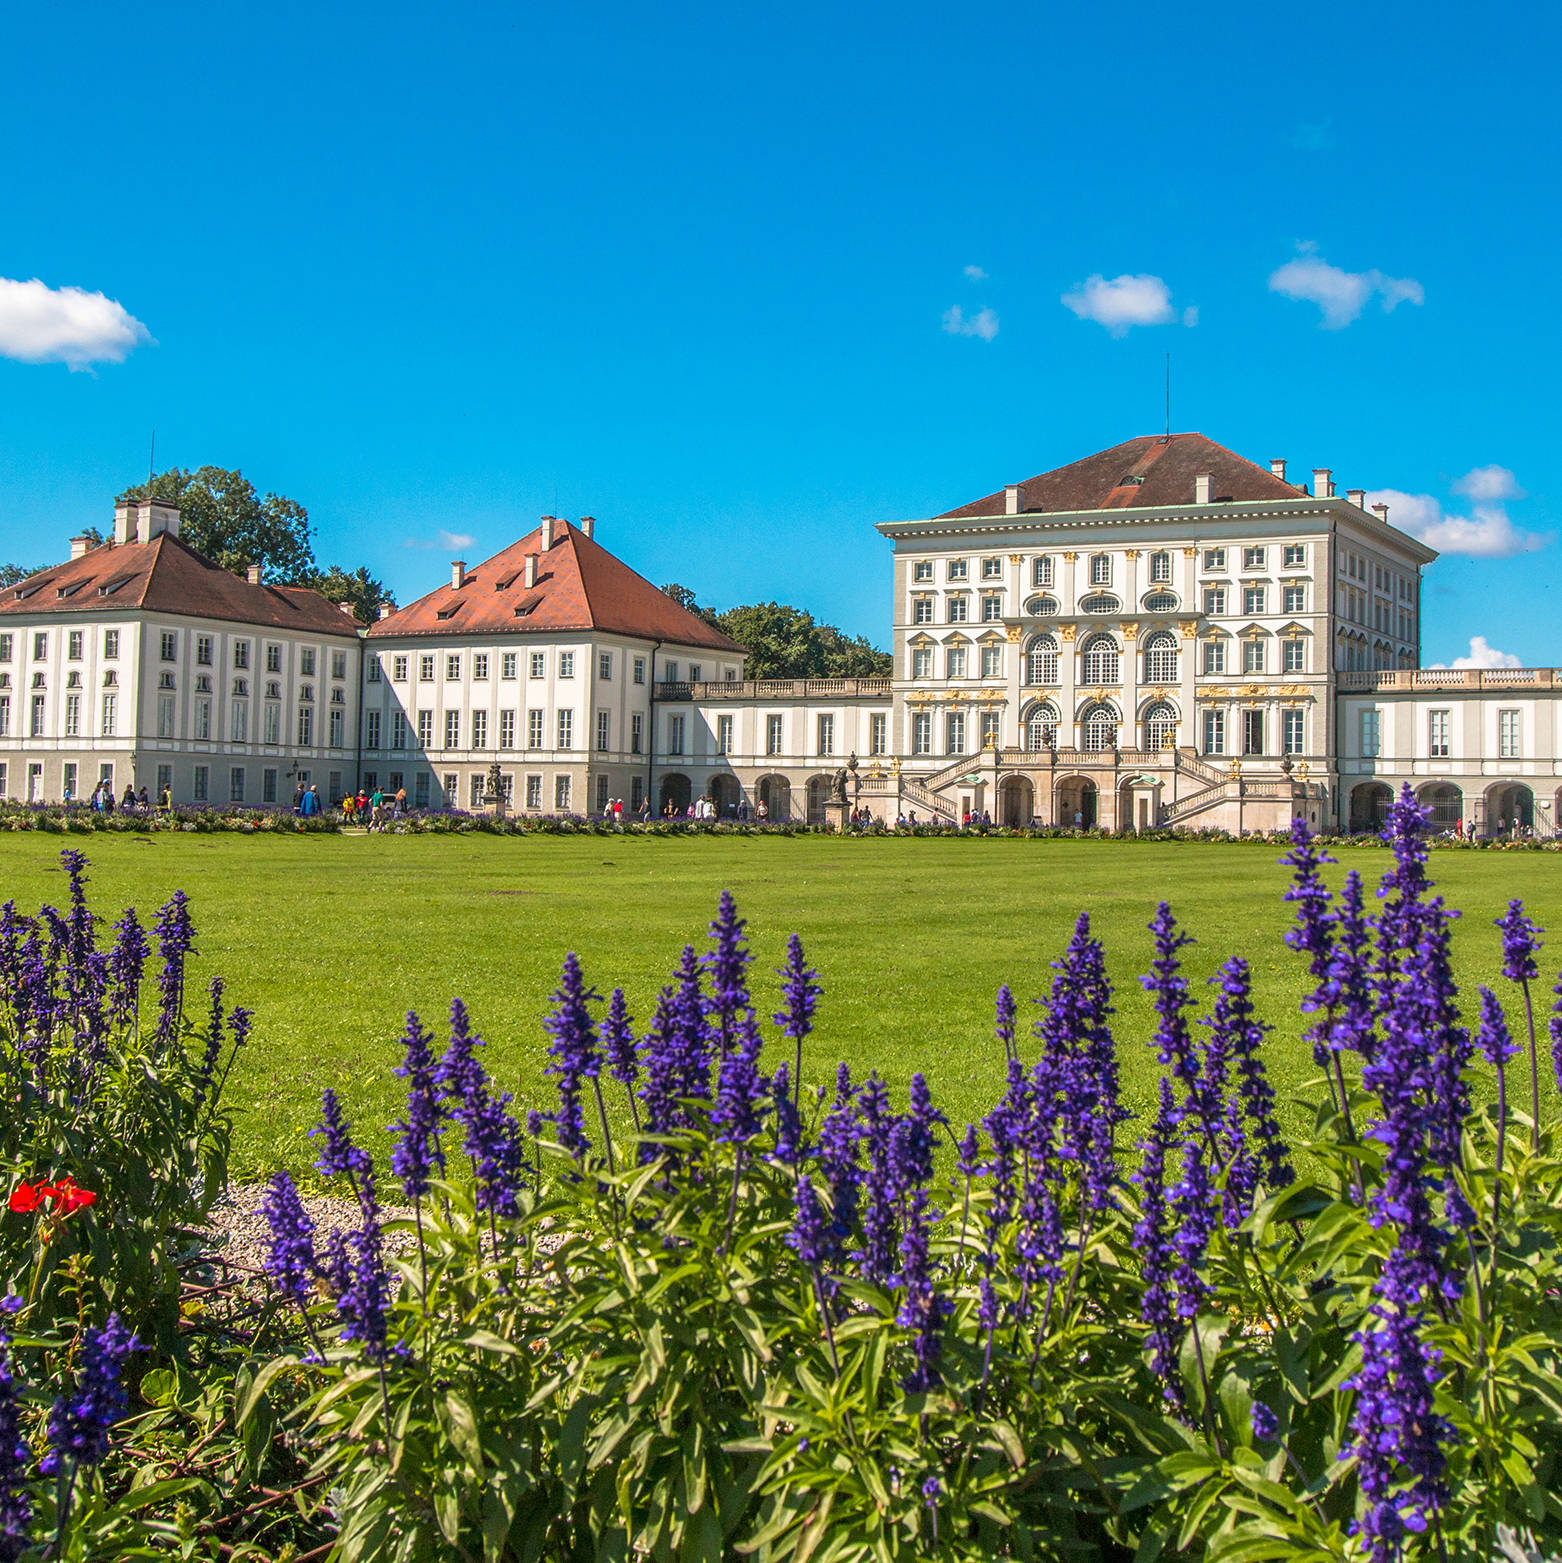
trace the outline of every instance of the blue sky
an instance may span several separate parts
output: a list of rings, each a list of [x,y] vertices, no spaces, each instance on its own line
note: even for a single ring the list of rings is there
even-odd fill
[[[1338,486],[1395,491],[1393,514],[1458,547],[1428,571],[1425,660],[1468,655],[1472,636],[1527,663],[1555,664],[1557,510],[1556,130],[1543,64],[1559,43],[1556,12],[1527,7],[1524,28],[1449,6],[1238,7],[628,6],[577,7],[28,7],[8,14],[9,89],[0,111],[0,478],[0,558],[44,559],[144,472],[154,425],[159,465],[220,463],[309,506],[323,560],[366,564],[408,599],[443,576],[452,535],[475,561],[552,513],[598,516],[603,541],[656,581],[680,580],[717,605],[777,596],[884,642],[889,614],[887,552],[873,522],[929,514],[1161,424],[1163,355],[1172,352],[1174,427],[1201,430],[1255,459],[1333,468]]]

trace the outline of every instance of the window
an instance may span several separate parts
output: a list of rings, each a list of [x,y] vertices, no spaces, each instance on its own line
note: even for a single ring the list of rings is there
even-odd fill
[[[517,676],[517,654],[513,652],[506,652],[501,654],[500,676],[502,680],[514,680]]]
[[[702,674],[703,670],[700,664],[691,663],[688,670],[688,681],[692,683],[697,683],[702,681]]]
[[[458,710],[447,710],[444,714],[444,737],[443,748],[447,750],[457,749],[460,745],[461,715]]]
[[[932,676],[932,670],[933,654],[931,648],[920,647],[913,649],[911,656],[911,676],[915,679],[924,679]]]
[[[1300,639],[1287,639],[1282,642],[1282,666],[1284,672],[1306,672],[1305,642]]]
[[[1051,556],[1038,556],[1033,560],[1032,573],[1032,584],[1036,587],[1051,587],[1053,583],[1053,560]]]
[[[946,741],[945,750],[946,754],[959,756],[965,753],[965,716],[963,712],[949,712],[946,717]]]
[[[1166,749],[1169,740],[1174,742],[1178,721],[1175,709],[1168,702],[1156,702],[1146,711],[1144,719],[1145,747],[1152,752]]]
[[[641,754],[643,747],[643,728],[644,718],[642,713],[635,712],[631,716],[631,754]]]
[[[1027,654],[1027,683],[1031,685],[1051,685],[1059,682],[1059,659],[1057,643],[1051,635],[1042,635],[1032,641]]]
[[[529,656],[529,677],[533,679],[540,679],[546,676],[546,653],[534,652]]]
[[[299,697],[302,701],[312,701],[314,697],[313,688],[311,684],[303,684],[300,686]]]
[[[476,749],[482,749],[487,747],[488,739],[488,712],[484,710],[474,710],[471,714],[471,748]]]
[[[912,750],[915,755],[929,755],[932,751],[932,718],[930,713],[914,713],[912,720]]]
[[[461,674],[461,659],[459,655],[447,653],[445,673],[447,681],[459,681]]]
[[[1507,709],[1498,711],[1498,753],[1500,758],[1519,758],[1521,754],[1521,742],[1520,711],[1516,709]]]
[[[1266,588],[1261,585],[1250,585],[1243,588],[1243,611],[1246,616],[1263,615],[1266,611]]]
[[[1218,710],[1205,710],[1203,723],[1204,753],[1208,755],[1222,755],[1226,752],[1225,745],[1225,712]]]
[[[237,743],[248,743],[248,701],[243,699],[237,699],[232,702],[230,712],[230,741]]]
[[[247,671],[250,665],[250,644],[246,641],[235,641],[233,648],[233,666],[236,670]]]
[[[1206,548],[1203,553],[1202,563],[1204,571],[1224,571],[1226,567],[1226,548]]]
[[[453,807],[457,796],[457,776],[453,773],[441,773],[441,792],[446,805]]]
[[[421,771],[415,774],[414,783],[414,807],[426,809],[430,803],[431,779],[430,773]]]
[[[608,752],[610,745],[610,732],[611,716],[608,710],[598,710],[596,720],[596,747],[599,752]]]
[[[1283,560],[1285,569],[1306,568],[1306,544],[1286,544],[1284,550]]]
[[[1261,638],[1253,637],[1242,642],[1243,654],[1243,672],[1261,674],[1266,671],[1265,641]]]
[[[1087,751],[1102,752],[1116,747],[1117,719],[1115,711],[1107,704],[1097,704],[1087,710],[1081,722],[1082,734],[1082,747]]]
[[[669,716],[668,723],[668,754],[673,755],[682,755],[684,751],[684,716],[679,714]]]
[[[475,811],[482,806],[485,794],[485,779],[480,773],[473,772],[469,778],[469,807]]]
[[[1041,704],[1030,708],[1025,718],[1024,729],[1025,746],[1029,751],[1038,752],[1050,747],[1056,734],[1056,713],[1050,704]]]
[[[817,744],[816,753],[821,756],[829,756],[834,754],[834,714],[819,714],[817,721]]]
[[[77,789],[78,767],[76,763],[66,762],[63,768],[63,797],[67,799],[73,799],[77,797]]]
[[[934,567],[932,561],[914,561],[912,579],[919,582],[930,581],[934,580]]]
[[[596,782],[596,809],[598,813],[605,813],[608,803],[609,776],[605,773],[597,775]]]
[[[607,652],[601,652],[598,658],[598,678],[602,681],[611,681],[612,675],[612,654]]]
[[[405,682],[408,676],[409,664],[409,658],[405,655],[399,654],[392,657],[392,679],[396,682]]]
[[[199,666],[212,666],[213,644],[213,638],[209,635],[202,634],[196,636],[196,661]]]
[[[631,812],[638,812],[643,804],[645,795],[644,790],[644,778],[637,773],[631,780],[631,789],[630,806]]]
[[[535,749],[540,749],[544,747],[544,712],[540,709],[533,708],[528,710],[528,748]]]
[[[9,662],[13,659],[13,635],[9,633],[0,634],[0,661]],[[108,636],[118,634],[111,631],[106,633],[105,642],[107,642]]]
[[[81,697],[77,695],[67,695],[65,701],[64,734],[69,737],[80,736],[80,713]]]
[[[542,776],[537,774],[526,775],[525,784],[525,804],[528,809],[540,809],[542,805]]]
[[[1100,553],[1091,555],[1089,563],[1089,583],[1094,586],[1106,586],[1111,584],[1112,576],[1112,563],[1110,555]]]
[[[1262,546],[1249,546],[1242,549],[1242,567],[1244,571],[1261,570],[1265,568],[1266,556],[1266,549]]]
[[[1360,730],[1361,756],[1365,758],[1374,758],[1379,756],[1381,751],[1381,713],[1375,709],[1360,712]]]
[[[44,660],[47,655],[47,632],[35,632],[33,639],[33,660]]]
[[[1001,579],[1002,575],[1002,560],[998,557],[988,557],[981,560],[981,575],[984,580]]]
[[[963,679],[967,672],[967,648],[961,644],[946,648],[946,676],[951,679],[958,678]]]
[[[424,654],[419,657],[419,680],[426,682],[432,682],[435,677],[435,657],[431,654]]]
[[[195,802],[209,802],[209,765],[195,765],[194,770],[194,778],[192,795]]]
[[[1151,555],[1149,566],[1149,578],[1152,584],[1169,584],[1172,579],[1172,555],[1165,551],[1158,551]]]
[[[1175,683],[1178,677],[1178,651],[1176,638],[1168,632],[1160,632],[1150,636],[1144,644],[1145,682],[1154,684]]]
[[[516,712],[512,710],[504,710],[499,713],[498,732],[498,747],[502,749],[511,749],[515,748],[516,724]]]
[[[10,736],[10,718],[11,700],[9,695],[0,695],[0,737]]]
[[[175,661],[177,657],[178,639],[177,634],[173,632],[162,632],[160,638],[161,660],[167,662]],[[35,650],[35,656],[41,655],[41,652]]]
[[[431,746],[433,741],[433,712],[429,710],[419,710],[416,715],[417,735],[419,745],[425,749]]]
[[[771,714],[766,718],[766,753],[773,756],[783,753],[783,729],[784,717],[778,714]]]
[[[1002,647],[998,645],[987,645],[981,648],[981,676],[985,679],[1002,678]]]
[[[950,595],[947,601],[947,623],[963,623],[968,621],[969,598],[960,594]]]
[[[1265,752],[1264,743],[1264,711],[1257,709],[1248,709],[1243,711],[1243,754],[1250,756],[1261,755]]]
[[[158,687],[164,690],[173,690],[175,687],[175,680],[172,672],[164,671],[159,674]]]
[[[241,803],[245,802],[246,778],[245,768],[241,767],[230,767],[230,776],[229,801],[235,803]]]
[[[560,678],[574,678],[574,653],[569,651],[559,653],[558,666],[558,674]],[[669,677],[673,676],[676,664],[669,664]]]
[[[718,754],[725,756],[732,752],[734,719],[729,715],[718,716],[716,736],[716,749]]]
[[[370,683],[378,683],[382,681],[381,661],[376,655],[367,659],[366,670],[366,680]]]
[[[73,630],[68,633],[68,648],[67,655],[70,660],[80,660],[83,653],[83,632],[79,630]]]
[[[1305,712],[1298,708],[1282,710],[1282,754],[1291,755],[1304,753],[1304,740]]]
[[[175,734],[174,726],[175,720],[175,704],[174,695],[160,694],[157,699],[156,731],[159,738],[172,738]]]
[[[1289,614],[1300,614],[1306,612],[1306,587],[1299,584],[1287,584],[1283,590],[1283,611]]]
[[[298,744],[301,748],[311,746],[313,741],[313,707],[306,705],[300,705],[298,712]]]
[[[1205,587],[1204,596],[1204,613],[1210,617],[1223,616],[1226,612],[1226,588],[1222,586]]]
[[[569,709],[561,709],[556,713],[557,741],[556,747],[560,750],[567,750],[572,749],[573,711]]]
[[[995,594],[984,594],[981,603],[981,617],[983,622],[999,622],[1002,618],[1002,598]]]
[[[914,599],[912,607],[912,619],[915,624],[929,624],[933,622],[933,601],[930,597],[920,596]]]
[[[408,725],[405,713],[398,710],[392,713],[391,724],[391,748],[399,750],[407,747]]]
[[[1433,710],[1428,713],[1429,721],[1429,753],[1431,757],[1449,757],[1451,752],[1450,733],[1450,713],[1446,710]]]
[[[870,755],[879,756],[887,753],[887,715],[883,713],[875,713],[870,718]]]
[[[263,723],[264,743],[270,745],[280,745],[280,704],[269,702],[264,706]]]
[[[268,673],[278,673],[282,672],[281,649],[279,644],[269,642],[265,647],[265,668]]]
[[[300,676],[313,677],[316,672],[316,653],[314,648],[307,647],[300,649]]]
[[[1099,635],[1086,643],[1082,653],[1082,681],[1087,684],[1116,684],[1119,677],[1119,654],[1117,646],[1108,636]]]
[[[637,685],[645,685],[646,663],[644,657],[635,657],[633,665],[633,683]]]
[[[474,653],[472,659],[472,679],[477,680],[486,680],[489,676],[489,655],[482,653]]]
[[[555,790],[554,805],[557,812],[567,812],[571,805],[571,778],[567,775],[556,775],[555,780]]]
[[[968,561],[964,559],[955,559],[947,561],[947,581],[964,581],[968,579]]]
[[[117,697],[114,693],[103,694],[102,701],[102,722],[101,726],[102,736],[114,736],[116,732],[117,708]]]
[[[211,737],[211,699],[199,699],[194,702],[194,726],[193,737],[200,741],[209,741]]]

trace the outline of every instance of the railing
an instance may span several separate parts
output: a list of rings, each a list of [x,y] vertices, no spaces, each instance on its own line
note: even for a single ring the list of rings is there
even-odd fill
[[[1446,688],[1497,689],[1522,687],[1562,689],[1562,670],[1548,668],[1434,669],[1357,670],[1338,672],[1338,687],[1341,692],[1354,693]]]
[[[829,679],[795,679],[682,682],[660,682],[654,687],[659,701],[707,700],[789,700],[828,697],[889,698],[892,692],[892,682],[889,678],[850,678]]]

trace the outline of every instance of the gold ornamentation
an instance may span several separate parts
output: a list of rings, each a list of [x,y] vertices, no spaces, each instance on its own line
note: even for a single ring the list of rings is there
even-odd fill
[[[1059,625],[1059,634],[1062,641],[1069,642],[1075,641],[1076,636],[1077,626],[1071,623]]]
[[[1192,546],[1184,546],[1182,550],[1183,557],[1190,559],[1196,557],[1197,551],[1196,547]]]
[[[1125,558],[1130,561],[1137,560],[1140,555],[1140,550],[1132,548],[1125,550]]]
[[[1198,621],[1194,619],[1178,620],[1178,629],[1182,638],[1187,639],[1196,638],[1198,631]]]
[[[1136,640],[1139,632],[1139,625],[1135,622],[1124,622],[1121,627],[1123,639],[1130,642]]]
[[[1006,627],[1006,637],[1008,641],[1016,643],[1022,639],[1023,632],[1021,627],[1017,625],[1011,625]]]
[[[1023,562],[1023,556],[1018,554],[1010,554],[1008,557],[1008,564],[1018,566]]]
[[[1077,552],[1070,552],[1066,551],[1063,555],[1064,562],[1073,562],[1077,560],[1078,556]]]

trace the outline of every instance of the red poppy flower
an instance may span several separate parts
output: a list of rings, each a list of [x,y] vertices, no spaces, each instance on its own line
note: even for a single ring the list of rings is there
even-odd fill
[[[69,1176],[52,1186],[42,1186],[39,1191],[59,1203],[63,1208],[64,1214],[69,1215],[79,1209],[93,1204],[97,1197],[96,1193],[80,1189]]]
[[[47,1185],[32,1186],[23,1181],[9,1196],[9,1209],[16,1212],[30,1212],[37,1209],[42,1202],[47,1189]]]

